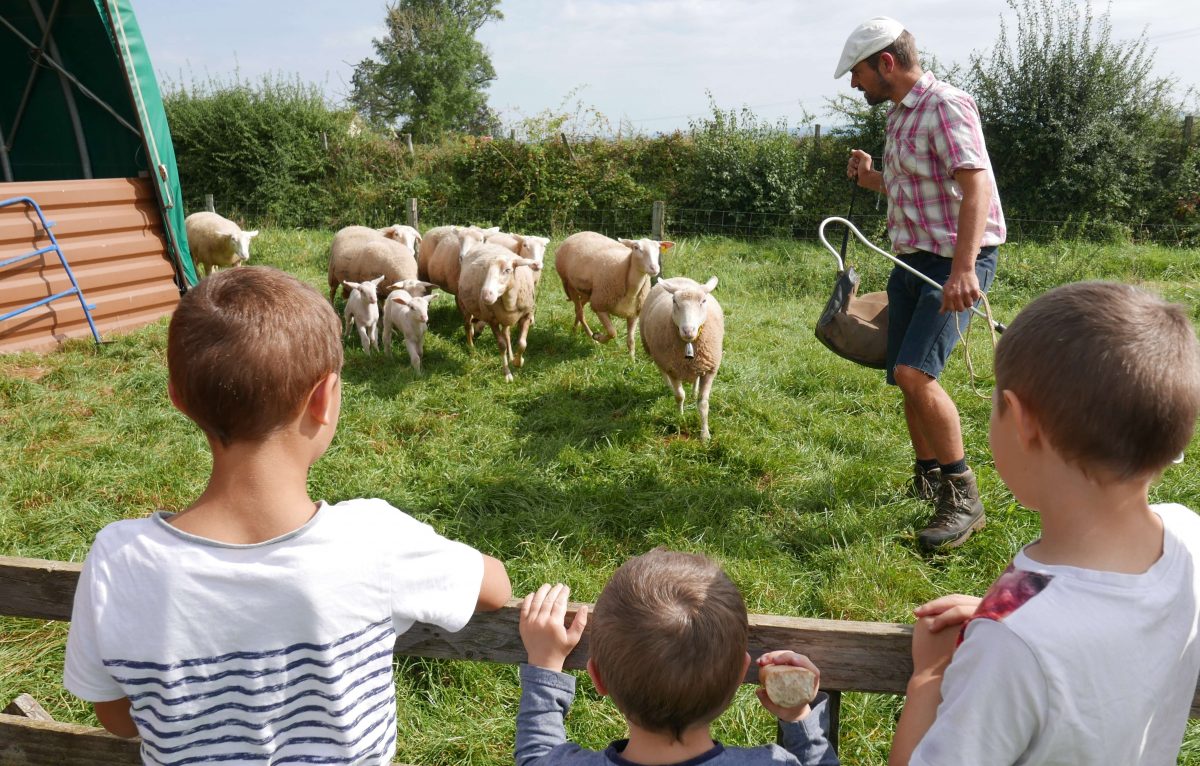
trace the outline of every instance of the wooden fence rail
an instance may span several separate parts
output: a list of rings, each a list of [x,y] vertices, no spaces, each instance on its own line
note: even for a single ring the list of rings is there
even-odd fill
[[[750,615],[751,656],[773,649],[794,647],[806,653],[821,668],[821,686],[828,690],[903,694],[911,671],[910,645],[911,631],[908,625],[759,615]],[[518,634],[519,602],[514,600],[497,612],[476,615],[458,634],[420,623],[398,638],[395,649],[397,655],[510,663],[524,662],[526,656]],[[81,565],[63,562],[0,556],[0,616],[68,621]],[[33,739],[47,747],[58,747],[55,742],[83,741],[71,737],[100,736],[96,730],[53,722],[32,721],[18,716],[0,714],[0,744]],[[583,669],[587,656],[587,635],[565,663],[568,668]],[[127,763],[123,760],[98,760],[103,748],[90,742],[82,747],[94,757],[92,763]],[[131,751],[120,744],[110,744],[115,758],[123,758]],[[1189,714],[1200,719],[1200,686]],[[752,662],[745,681],[757,682],[757,668]],[[0,745],[0,765],[8,762]],[[572,604],[571,613],[580,605]]]

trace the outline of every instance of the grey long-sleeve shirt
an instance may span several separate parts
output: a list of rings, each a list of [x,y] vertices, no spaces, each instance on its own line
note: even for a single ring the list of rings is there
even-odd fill
[[[563,721],[574,698],[575,677],[522,663],[520,670],[522,693],[517,722],[515,760],[518,766],[635,766],[620,755],[628,741],[615,742],[602,752],[587,750],[567,740]],[[740,766],[744,765],[839,766],[840,762],[826,736],[828,728],[828,696],[821,692],[811,705],[813,711],[801,722],[781,722],[783,747],[774,744],[751,748],[726,747],[717,742],[709,752],[674,766]]]

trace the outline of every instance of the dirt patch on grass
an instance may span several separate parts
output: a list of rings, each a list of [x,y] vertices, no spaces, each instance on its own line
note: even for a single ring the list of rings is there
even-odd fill
[[[10,363],[5,364],[0,364],[0,376],[15,378],[19,378],[36,382],[51,372],[53,368],[40,365],[21,365]]]

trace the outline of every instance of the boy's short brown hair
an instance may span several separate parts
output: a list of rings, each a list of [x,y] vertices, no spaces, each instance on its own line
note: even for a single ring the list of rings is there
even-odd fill
[[[1052,446],[1067,459],[1097,479],[1124,479],[1157,474],[1182,453],[1192,436],[1200,408],[1200,345],[1184,307],[1129,285],[1103,282],[1085,282],[1062,286],[1045,293],[1022,310],[1003,335],[996,352],[995,373],[997,390],[1010,390],[1034,414]]]
[[[651,731],[672,733],[677,739],[690,726],[712,722],[729,704],[741,680],[749,633],[747,611],[739,590],[716,563],[701,555],[656,549],[628,561],[615,572],[598,599],[589,630],[591,658],[616,706],[629,721]]]
[[[316,290],[290,275],[270,267],[238,267],[221,271],[201,281],[181,298],[169,325],[167,354],[169,378],[181,409],[207,433],[226,446],[235,441],[258,441],[294,418],[316,384],[328,373],[341,371],[343,356],[339,319],[328,302]]]

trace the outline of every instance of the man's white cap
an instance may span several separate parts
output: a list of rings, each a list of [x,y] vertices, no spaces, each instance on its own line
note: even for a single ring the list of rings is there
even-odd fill
[[[884,16],[879,16],[868,20],[859,25],[851,34],[846,42],[834,76],[836,80],[841,77],[857,64],[868,57],[892,44],[904,30],[904,26],[897,20]]]

